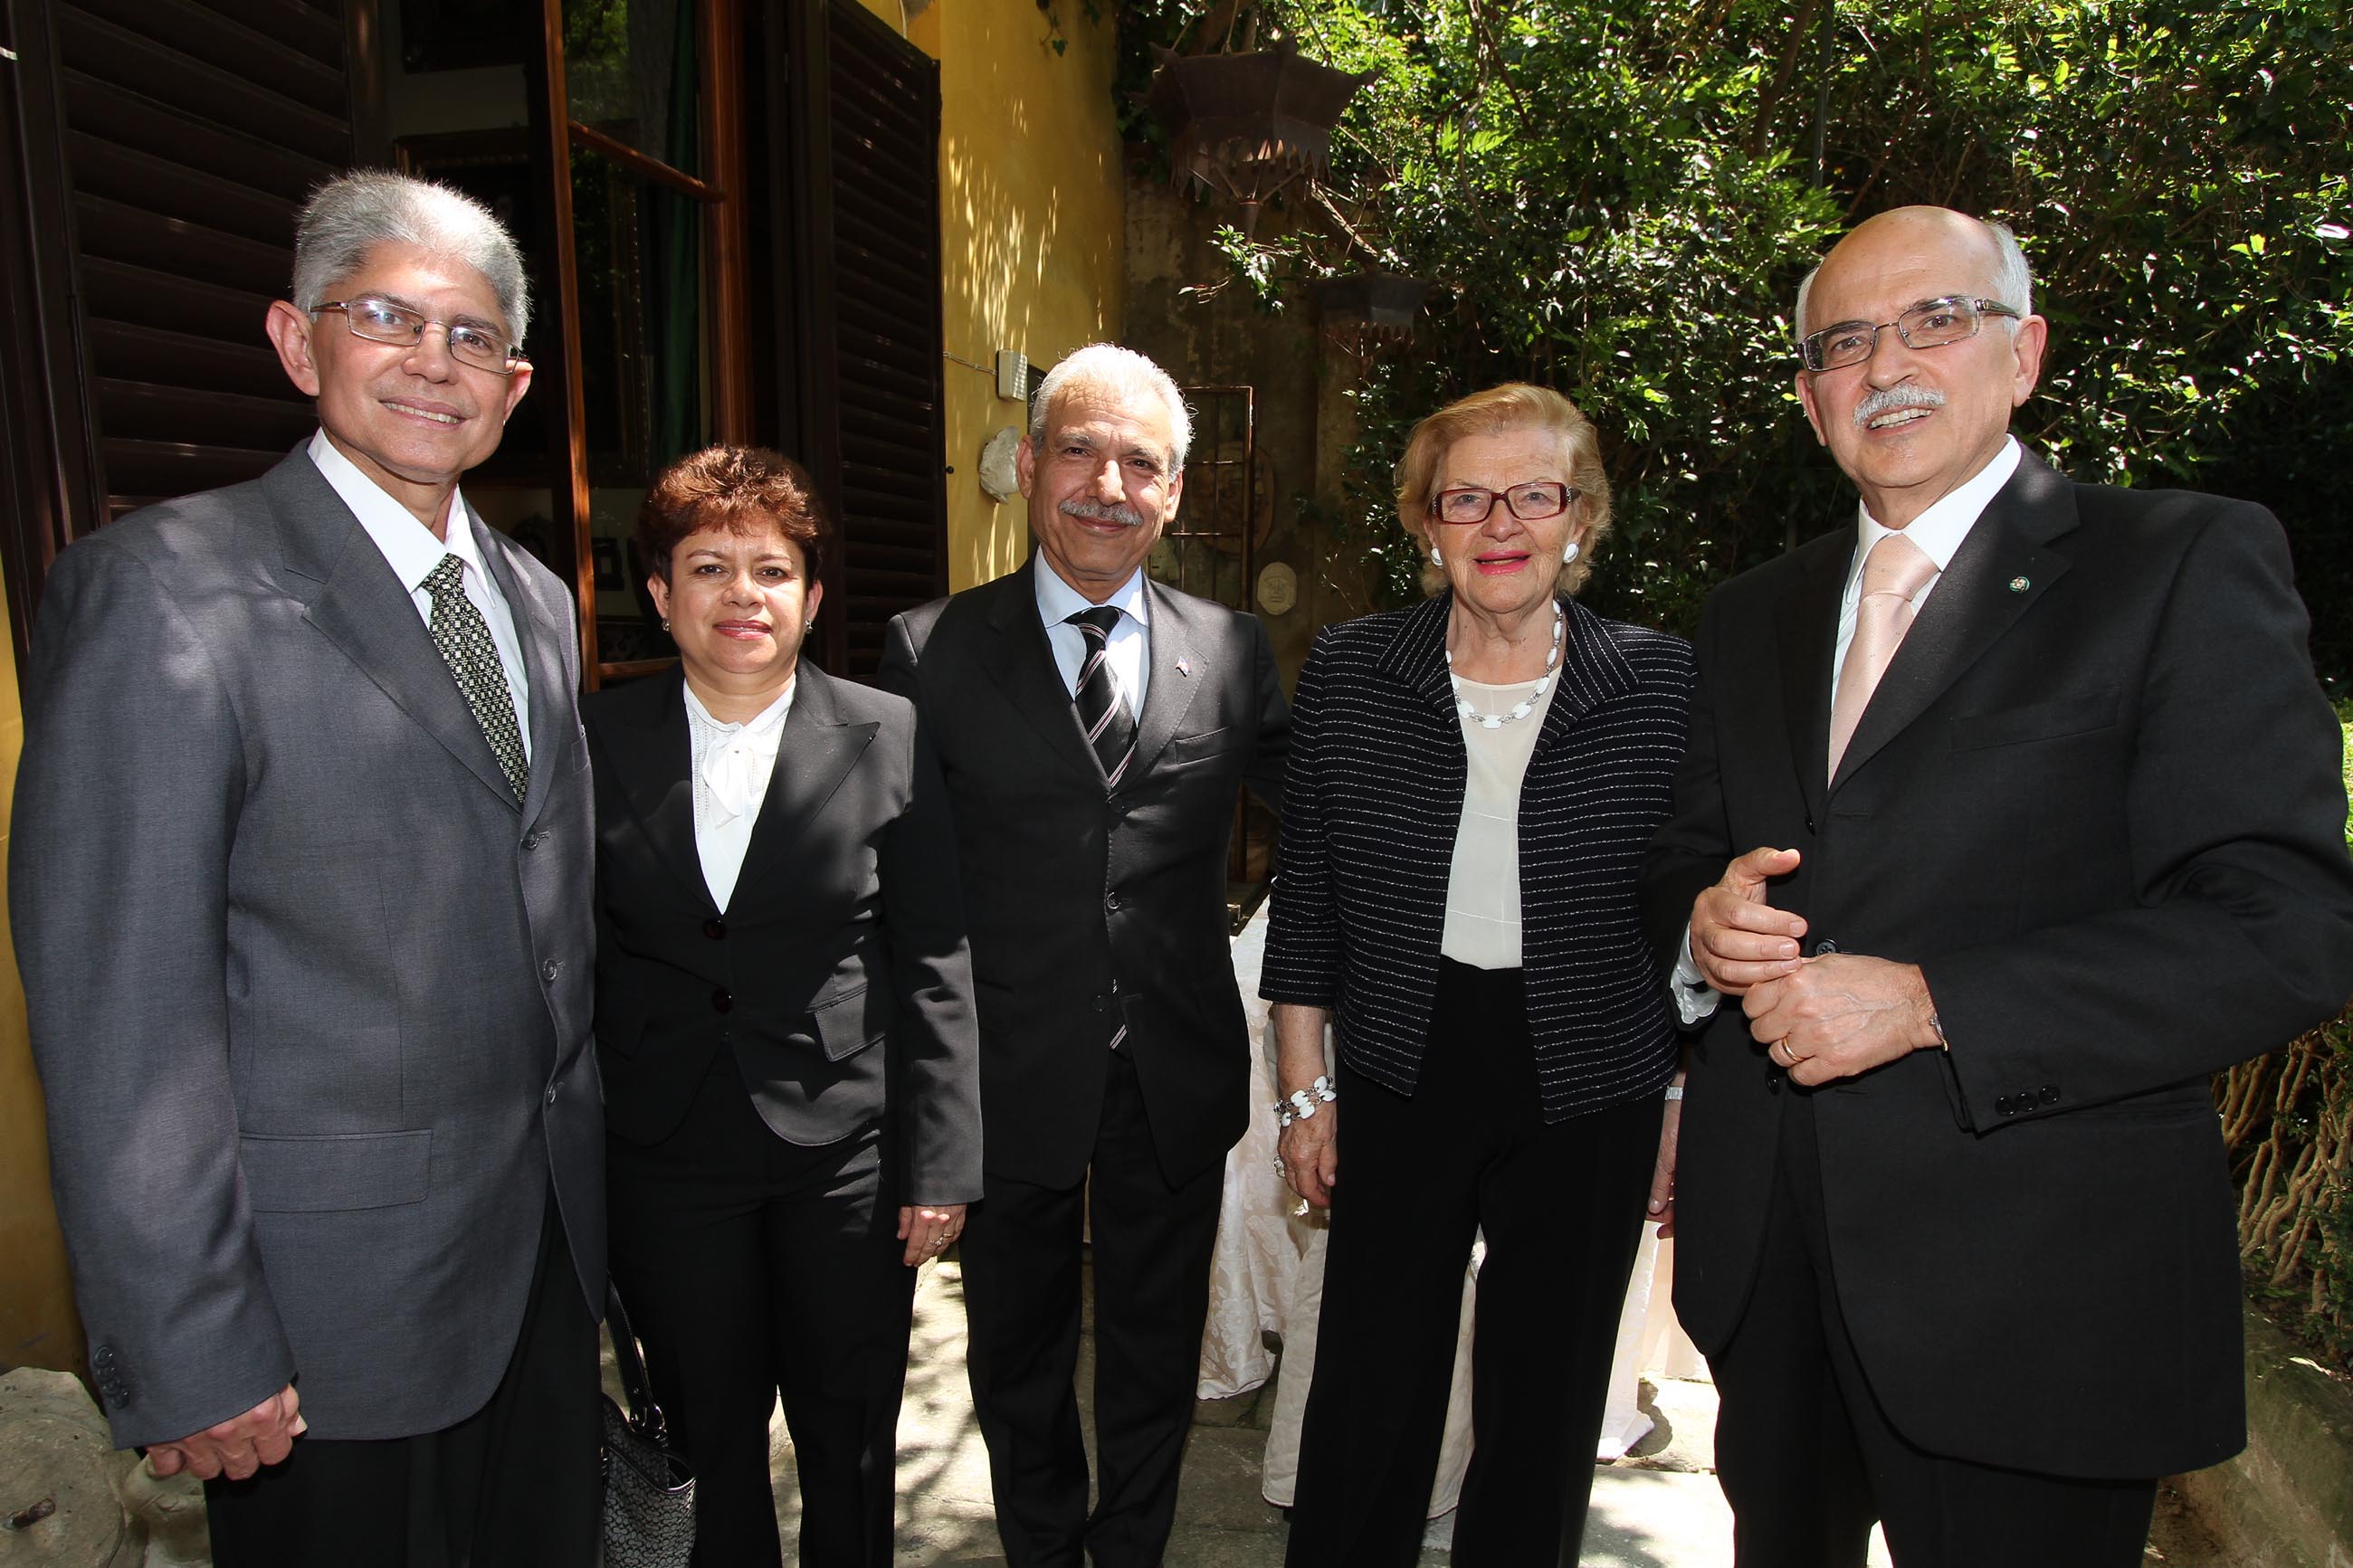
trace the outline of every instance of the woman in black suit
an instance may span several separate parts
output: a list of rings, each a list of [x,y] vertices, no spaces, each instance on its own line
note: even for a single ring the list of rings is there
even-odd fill
[[[1280,1058],[1281,1162],[1299,1194],[1333,1211],[1318,1350],[1304,1424],[1288,1564],[1369,1568],[1416,1562],[1450,1387],[1462,1268],[1480,1230],[1488,1247],[1477,1285],[1472,1456],[1452,1538],[1457,1568],[1577,1562],[1621,1300],[1641,1233],[1678,1056],[1666,990],[1638,922],[1635,879],[1644,847],[1669,812],[1694,668],[1682,639],[1597,617],[1572,599],[1610,519],[1593,426],[1557,393],[1510,384],[1461,400],[1417,426],[1398,474],[1399,519],[1430,551],[1426,604],[1324,628],[1297,684],[1279,874],[1261,989],[1274,1007]],[[1325,1076],[1325,1022],[1336,1026],[1337,1082]]]
[[[802,666],[797,656],[819,607],[825,528],[806,473],[773,451],[720,447],[681,459],[649,491],[637,529],[654,600],[681,651],[682,669],[591,696],[582,703],[596,784],[599,938],[596,1036],[606,1086],[611,1271],[648,1351],[655,1388],[697,1475],[695,1563],[727,1568],[781,1563],[768,1468],[770,1409],[781,1391],[803,1493],[798,1562],[811,1568],[863,1568],[892,1561],[895,1431],[906,1361],[915,1266],[950,1243],[980,1190],[980,1131],[969,970],[951,822],[937,768],[909,703]]]

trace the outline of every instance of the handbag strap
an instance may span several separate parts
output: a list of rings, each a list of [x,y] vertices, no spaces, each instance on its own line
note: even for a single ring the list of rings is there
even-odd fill
[[[654,1399],[644,1359],[618,1290],[608,1278],[606,1312],[618,1374],[628,1410],[629,1426],[640,1435],[658,1445],[667,1446],[666,1417]]]

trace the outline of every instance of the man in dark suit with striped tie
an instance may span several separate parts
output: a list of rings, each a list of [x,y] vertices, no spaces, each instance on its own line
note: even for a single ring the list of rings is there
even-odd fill
[[[1024,569],[895,620],[880,679],[917,702],[943,764],[956,816],[980,1024],[986,1194],[962,1240],[973,1391],[991,1463],[999,1531],[1014,1568],[1150,1568],[1166,1549],[1193,1394],[1225,1154],[1247,1125],[1250,1047],[1229,953],[1224,865],[1239,785],[1278,798],[1289,717],[1263,628],[1256,618],[1149,582],[1143,564],[1179,500],[1190,422],[1176,385],[1143,355],[1102,343],[1078,350],[1046,375],[1018,468],[1038,549]],[[1092,1514],[1073,1382],[1080,1327],[1082,1246],[1091,1215],[1095,1308],[1098,1500]]]

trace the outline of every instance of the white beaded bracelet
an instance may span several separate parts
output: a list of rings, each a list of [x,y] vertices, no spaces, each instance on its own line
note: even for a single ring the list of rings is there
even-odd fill
[[[1295,1091],[1275,1104],[1274,1109],[1280,1128],[1288,1128],[1295,1121],[1314,1118],[1319,1104],[1336,1101],[1336,1087],[1327,1075],[1319,1075],[1308,1088]]]

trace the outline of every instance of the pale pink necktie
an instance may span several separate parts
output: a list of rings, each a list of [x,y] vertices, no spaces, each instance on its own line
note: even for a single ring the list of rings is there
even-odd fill
[[[1832,709],[1829,752],[1829,775],[1833,778],[1862,713],[1913,620],[1912,598],[1938,571],[1934,562],[1902,532],[1887,534],[1872,549],[1863,564],[1855,629],[1839,679]]]

